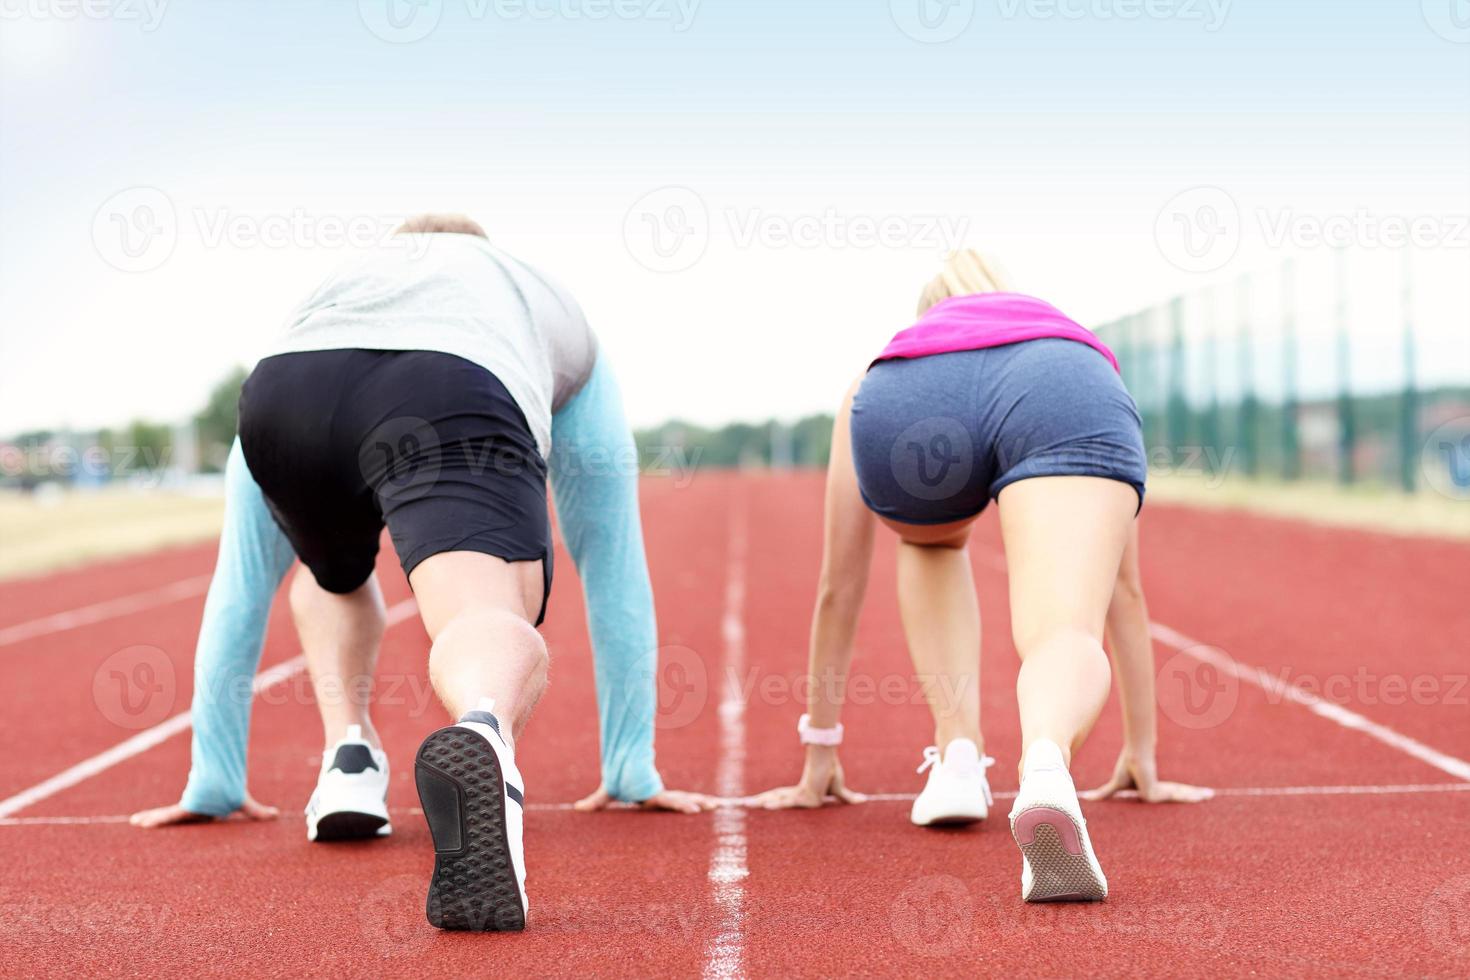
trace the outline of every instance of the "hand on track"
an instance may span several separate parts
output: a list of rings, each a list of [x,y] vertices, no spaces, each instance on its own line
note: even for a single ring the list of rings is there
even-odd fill
[[[689,814],[702,812],[714,809],[720,801],[706,795],[685,791],[666,789],[637,805],[638,809],[669,811]],[[574,803],[573,808],[581,812],[593,812],[609,808],[616,802],[604,787],[600,786],[596,792]]]
[[[210,815],[197,813],[187,810],[177,803],[173,805],[140,811],[130,816],[129,823],[140,828],[153,828],[207,822],[218,819]],[[273,820],[280,814],[277,808],[259,803],[247,794],[243,805],[235,812],[250,820],[257,821]]]
[[[825,805],[829,796],[844,804],[857,804],[866,801],[865,796],[848,788],[840,762],[834,749],[809,747],[801,782],[795,785],[775,788],[757,795],[750,801],[752,806],[769,810],[795,808],[817,808]]]
[[[1094,801],[1110,798],[1125,790],[1136,790],[1139,801],[1150,803],[1197,803],[1214,797],[1213,789],[1158,779],[1156,762],[1152,753],[1134,755],[1125,750],[1120,756],[1110,779],[1102,786],[1081,794],[1083,799]]]

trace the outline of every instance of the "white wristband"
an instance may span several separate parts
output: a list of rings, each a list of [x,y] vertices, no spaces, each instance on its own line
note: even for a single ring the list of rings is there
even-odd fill
[[[841,723],[832,728],[817,728],[810,726],[810,715],[804,714],[799,719],[797,728],[801,743],[807,745],[815,745],[829,747],[834,747],[840,745],[843,739],[843,727]]]

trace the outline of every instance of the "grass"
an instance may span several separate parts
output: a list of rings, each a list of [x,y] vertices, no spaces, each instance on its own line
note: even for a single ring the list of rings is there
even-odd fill
[[[1203,474],[1151,474],[1148,487],[1150,500],[1209,509],[1234,509],[1332,526],[1342,526],[1406,535],[1445,538],[1470,539],[1470,500],[1455,500],[1427,487],[1414,495],[1372,484],[1345,488],[1328,482],[1289,482],[1228,477],[1220,480]]]
[[[84,491],[56,491],[27,495],[14,492],[0,492],[0,579],[35,575],[100,560],[217,538],[222,525],[223,495],[201,495],[172,491],[111,487]]]

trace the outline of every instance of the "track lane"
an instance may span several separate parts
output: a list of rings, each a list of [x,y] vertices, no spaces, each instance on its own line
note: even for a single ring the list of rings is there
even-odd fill
[[[390,788],[396,831],[390,840],[323,848],[306,844],[298,810],[315,780],[320,742],[313,698],[301,675],[257,706],[251,744],[251,789],[257,797],[292,811],[277,823],[195,827],[147,833],[119,825],[10,826],[52,854],[50,861],[23,869],[16,886],[0,887],[0,905],[20,910],[11,937],[20,964],[155,972],[218,969],[222,957],[235,969],[272,973],[285,961],[332,976],[387,970],[481,973],[492,942],[497,962],[524,972],[699,972],[705,946],[719,925],[702,878],[711,848],[710,818],[621,811],[591,816],[545,806],[589,794],[597,785],[597,731],[591,662],[583,628],[579,586],[565,552],[558,555],[558,584],[545,631],[553,656],[553,682],[517,755],[528,782],[527,848],[534,930],[520,937],[438,934],[423,923],[423,890],[433,858],[413,787],[410,757],[420,738],[445,718],[425,683],[427,640],[416,625],[389,631],[379,665],[379,705],[374,716],[394,764]],[[706,550],[681,546],[724,521],[719,488],[674,499],[650,486],[645,506],[670,515],[648,534],[665,642],[676,645],[686,665],[719,665],[719,624],[702,603],[707,581],[719,579],[725,559],[722,539]],[[41,816],[79,809],[97,813],[154,805],[176,798],[187,769],[188,739],[180,736],[26,811]],[[701,700],[692,710],[674,711],[660,732],[662,770],[671,785],[711,791],[718,733],[714,715]],[[53,894],[56,911],[25,904],[41,880],[66,880],[89,895],[87,903]],[[88,919],[79,927],[107,943],[99,949],[58,942],[57,924],[70,914]],[[59,845],[49,831],[104,832],[83,851]],[[295,643],[273,631],[266,660],[293,656]],[[213,914],[221,874],[230,880],[228,915]],[[400,573],[384,571],[390,601],[407,593]],[[181,629],[197,628],[197,609],[174,610]],[[254,922],[273,937],[267,944],[240,924]],[[165,944],[139,922],[165,925]],[[93,845],[110,857],[98,865]]]
[[[1226,798],[1202,808],[1150,808],[1123,802],[1088,807],[1116,898],[1098,909],[1026,909],[1014,901],[1015,854],[999,819],[979,832],[925,833],[908,826],[902,801],[806,814],[749,813],[748,898],[742,952],[751,973],[923,972],[938,977],[1026,961],[1044,972],[1145,975],[1190,971],[1400,973],[1409,955],[1423,975],[1464,975],[1452,946],[1464,897],[1449,830],[1470,815],[1465,793],[1289,799]],[[0,894],[15,962],[55,968],[100,957],[119,969],[279,969],[283,961],[333,974],[482,970],[491,942],[497,968],[543,973],[682,974],[697,972],[722,923],[706,883],[713,821],[620,812],[597,817],[538,808],[528,824],[534,931],[520,937],[441,936],[423,927],[419,904],[429,861],[420,823],[407,813],[393,841],[326,853],[307,846],[296,815],[266,827],[238,824],[147,835],[122,825],[0,827],[20,859]],[[659,761],[670,784],[715,791],[719,746],[720,593],[725,571],[725,510],[736,478],[702,473],[688,489],[652,480],[643,493],[666,658],[696,669],[667,680]],[[804,671],[806,632],[820,546],[820,478],[801,475],[741,480],[751,511],[746,784],[751,791],[795,778],[800,759],[792,729],[801,705],[784,681]],[[1289,705],[1242,691],[1233,710],[1212,728],[1188,730],[1165,718],[1161,761],[1167,775],[1237,787],[1435,782],[1435,771]],[[1249,578],[1257,568],[1248,549],[1220,548],[1221,534],[1192,535],[1190,513],[1151,507],[1144,561],[1156,618],[1260,663],[1334,663],[1313,641],[1324,628],[1250,621],[1239,602],[1219,611],[1217,597],[1194,583]],[[563,555],[547,637],[554,651],[553,683],[521,752],[533,805],[566,802],[590,790],[596,779],[591,677],[570,562]],[[848,771],[858,789],[904,795],[919,788],[918,751],[930,738],[923,704],[883,702],[852,706]],[[252,788],[261,799],[298,809],[312,786],[319,746],[313,704],[305,693],[260,707],[252,740]],[[176,797],[187,763],[187,738],[177,738],[34,809],[35,815],[111,814]],[[1014,788],[1014,661],[1006,636],[1003,575],[976,562],[986,620],[983,707],[998,789]],[[441,711],[418,706],[408,678],[420,675],[427,646],[418,628],[390,632],[381,669],[403,679],[402,698],[377,714],[396,763],[390,803],[406,812],[417,805],[406,755]],[[876,681],[909,675],[893,597],[891,543],[879,556],[858,666]],[[1442,705],[1391,722],[1447,750],[1464,728]],[[1114,705],[1079,760],[1084,784],[1103,777],[1119,742]],[[1398,597],[1384,608],[1415,611],[1420,645],[1437,652],[1443,597]],[[1396,663],[1369,616],[1352,616],[1361,649],[1386,669]],[[266,661],[295,655],[288,625],[274,624]],[[35,716],[28,730],[54,733],[61,699]],[[232,882],[227,916],[212,898],[222,874]],[[1274,521],[1263,533],[1290,552],[1293,534]],[[1262,641],[1286,632],[1308,645],[1304,653]],[[1311,586],[1304,612],[1320,616],[1322,587]],[[165,630],[197,628],[197,608]],[[1273,598],[1262,618],[1284,615]],[[1220,565],[1192,580],[1185,571]]]

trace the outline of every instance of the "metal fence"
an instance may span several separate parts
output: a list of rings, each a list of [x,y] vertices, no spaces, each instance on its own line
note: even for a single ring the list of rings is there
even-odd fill
[[[1211,473],[1259,478],[1336,480],[1340,484],[1377,483],[1415,491],[1425,484],[1470,487],[1470,261],[1466,254],[1339,250],[1293,258],[1274,269],[1197,290],[1098,327],[1097,332],[1117,352],[1125,381],[1139,403],[1153,467],[1200,468]]]

